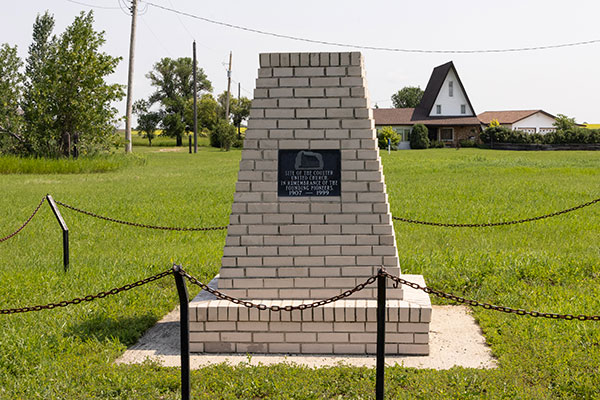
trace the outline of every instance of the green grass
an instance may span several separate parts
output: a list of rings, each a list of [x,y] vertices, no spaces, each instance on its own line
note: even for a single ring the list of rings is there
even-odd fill
[[[394,223],[402,272],[423,274],[430,286],[498,304],[563,313],[600,313],[600,229],[600,205],[596,205],[563,216],[524,225],[474,229],[454,229]],[[179,399],[179,370],[149,364],[132,366],[116,365],[112,362],[178,302],[173,282],[169,278],[113,297],[56,310],[0,317],[0,399]],[[599,197],[600,171],[597,152],[505,152],[474,149],[382,152],[387,187],[393,215],[450,222],[483,222],[527,217],[560,210]],[[62,211],[71,233],[71,269],[66,275],[62,270],[60,229],[46,204],[28,227],[16,237],[0,245],[0,308],[37,304],[76,297],[128,283],[166,269],[172,261],[182,262],[192,274],[206,280],[218,272],[225,232],[185,233],[152,231],[111,224],[66,210]],[[186,150],[163,152],[153,146],[140,149],[148,162],[103,174],[66,174],[0,175],[0,237],[10,232],[23,222],[46,192],[64,202],[109,216],[161,225],[197,226],[226,225],[233,197],[240,151],[225,152],[203,146],[195,157]],[[388,399],[513,399],[600,399],[600,328],[597,322],[551,321],[474,309],[474,313],[500,366],[493,370],[453,368],[447,371],[419,370],[399,367],[387,368],[386,387]],[[286,365],[260,367],[216,365],[192,372],[193,399],[374,399],[374,369],[346,367],[315,369]]]
[[[115,171],[131,164],[143,164],[145,160],[139,157],[127,157],[122,154],[112,154],[112,155],[88,157],[83,157],[76,159],[52,159],[6,156],[0,156],[0,174],[68,174],[99,173]]]

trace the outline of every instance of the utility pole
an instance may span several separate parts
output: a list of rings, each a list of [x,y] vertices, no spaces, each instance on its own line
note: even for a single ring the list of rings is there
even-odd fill
[[[238,109],[241,105],[241,84],[242,83],[238,82]],[[238,121],[238,138],[241,138],[241,121],[242,120]]]
[[[228,83],[227,87],[226,106],[226,110],[225,117],[228,122],[229,122],[230,99],[231,80],[232,60],[232,53],[230,50],[229,61],[229,67],[227,71]]]
[[[194,95],[193,104],[193,116],[194,122],[193,120],[194,138],[194,153],[197,153],[198,148],[197,141],[197,68],[196,47],[196,43],[194,39],[193,44],[193,97]]]
[[[133,83],[135,40],[137,9],[137,0],[132,0],[131,12],[132,16],[130,39],[130,45],[129,60],[128,73],[127,96],[126,122],[125,135],[126,144],[125,153],[132,153],[132,141],[131,128],[132,106]]]

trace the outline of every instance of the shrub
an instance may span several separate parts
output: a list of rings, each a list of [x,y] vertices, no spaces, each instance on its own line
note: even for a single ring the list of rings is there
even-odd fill
[[[444,148],[445,146],[444,142],[436,140],[430,142],[429,148]]]
[[[557,130],[546,134],[534,133],[528,133],[516,130],[511,130],[505,127],[499,126],[486,128],[481,134],[480,137],[483,142],[487,144],[492,143],[541,144],[583,144],[600,143],[600,130],[592,130],[576,127],[567,130],[557,129]]]
[[[465,147],[467,148],[472,147],[476,147],[476,143],[474,140],[468,139],[463,139],[459,141],[460,148],[461,147]]]
[[[424,149],[428,148],[430,143],[428,136],[428,130],[426,126],[422,124],[415,124],[412,129],[410,136],[410,145],[412,149]]]
[[[228,122],[224,120],[219,120],[215,126],[214,130],[210,136],[210,143],[212,147],[217,147],[228,151],[234,143],[236,139],[237,134],[236,129],[233,125]]]
[[[400,140],[400,135],[390,126],[385,126],[379,130],[378,135],[378,143],[379,147],[383,149],[387,149],[388,143],[388,139],[390,139],[392,149],[396,148]]]

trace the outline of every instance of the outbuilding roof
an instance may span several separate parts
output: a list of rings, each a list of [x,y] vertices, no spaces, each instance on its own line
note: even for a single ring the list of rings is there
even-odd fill
[[[496,111],[487,111],[482,113],[478,115],[479,120],[484,124],[489,124],[492,120],[496,119],[500,124],[513,124],[519,121],[537,113],[540,112],[552,118],[556,117],[540,109],[535,110],[518,110]]]

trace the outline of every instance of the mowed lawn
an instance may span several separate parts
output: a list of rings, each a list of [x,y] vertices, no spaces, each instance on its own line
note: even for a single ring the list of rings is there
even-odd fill
[[[430,286],[484,301],[547,312],[600,314],[600,203],[578,211],[550,219],[520,225],[478,229],[429,227],[394,222],[402,272],[423,274]],[[179,369],[160,367],[153,363],[131,366],[112,363],[147,330],[178,303],[173,279],[169,277],[120,295],[59,309],[13,315],[0,315],[0,399],[179,399]],[[393,215],[441,222],[482,222],[517,219],[557,211],[600,197],[600,154],[592,152],[507,152],[473,149],[382,152],[387,187]],[[207,281],[218,272],[226,232],[162,232],[117,225],[61,209],[71,232],[71,270],[63,273],[60,229],[47,204],[38,215],[17,237],[0,244],[0,308],[39,304],[92,294],[141,279],[169,268],[172,262],[180,262],[193,274]],[[155,146],[134,149],[146,158],[146,164],[132,163],[117,171],[96,174],[0,175],[0,238],[18,227],[47,192],[57,200],[108,216],[145,223],[180,226],[226,226],[234,193],[240,150],[224,151],[202,147],[197,155],[189,155],[186,148],[161,151]],[[388,399],[481,399],[600,398],[600,322],[556,321],[473,309],[500,367],[492,370],[454,368],[443,372],[393,367],[386,370],[386,390]],[[343,366],[317,369],[286,365],[267,367],[217,365],[192,372],[193,399],[374,399],[375,370]]]

